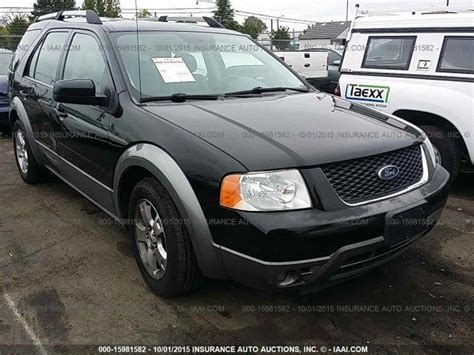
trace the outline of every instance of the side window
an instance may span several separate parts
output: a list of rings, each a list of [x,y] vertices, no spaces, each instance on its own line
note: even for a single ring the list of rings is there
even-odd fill
[[[446,37],[443,45],[437,72],[446,72],[459,73],[474,74],[474,37]]]
[[[39,47],[35,52],[31,58],[30,61],[29,65],[27,69],[26,76],[28,76],[32,78],[34,77],[35,70],[39,54],[41,50],[41,47]]]
[[[73,39],[68,52],[65,65],[63,79],[89,79],[94,82],[96,89],[96,93],[102,93],[104,84],[108,77],[108,70],[104,59],[101,52],[101,49],[98,43],[92,36],[80,33],[74,35]]]
[[[334,52],[330,51],[328,51],[328,60],[330,65],[335,65],[334,62],[339,61],[341,61],[341,56],[338,54]]]
[[[416,37],[400,36],[392,36],[390,37],[369,37],[367,46],[362,65],[362,68],[384,69],[401,70],[408,70],[414,49]]]
[[[18,63],[23,57],[29,49],[31,45],[36,38],[39,34],[41,30],[32,30],[25,32],[25,33],[21,39],[16,49],[13,59],[11,63],[11,70],[15,70]]]
[[[66,32],[53,32],[48,34],[41,46],[37,50],[33,57],[31,63],[30,61],[29,76],[30,76],[44,83],[52,85],[55,81],[59,60],[67,38],[69,34]]]

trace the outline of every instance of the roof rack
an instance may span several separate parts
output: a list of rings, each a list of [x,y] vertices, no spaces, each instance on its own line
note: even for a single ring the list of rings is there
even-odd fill
[[[32,22],[38,22],[48,20],[52,20],[63,21],[68,18],[85,18],[88,24],[102,24],[101,20],[96,12],[92,10],[67,10],[65,11],[61,11],[54,13],[48,14],[34,18],[36,19]]]
[[[157,19],[150,19],[152,20],[160,22],[165,22],[188,23],[194,24],[203,23],[207,23],[208,27],[219,28],[224,28],[224,26],[220,23],[214,19],[209,17],[204,16],[200,17],[178,17],[166,16],[162,16]]]

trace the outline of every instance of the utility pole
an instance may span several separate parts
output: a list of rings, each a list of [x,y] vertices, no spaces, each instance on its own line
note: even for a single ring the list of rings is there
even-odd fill
[[[449,4],[450,0],[447,0],[447,5],[445,6],[449,7]]]
[[[349,4],[349,0],[347,0],[346,3],[346,21],[348,21]],[[450,1],[448,0],[447,0],[448,2]]]

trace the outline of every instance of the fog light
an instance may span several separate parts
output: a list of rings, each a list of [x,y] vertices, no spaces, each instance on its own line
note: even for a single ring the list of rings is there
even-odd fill
[[[283,287],[288,286],[294,283],[299,279],[301,275],[299,271],[287,271],[289,272],[279,274],[277,278],[278,286],[279,286]]]

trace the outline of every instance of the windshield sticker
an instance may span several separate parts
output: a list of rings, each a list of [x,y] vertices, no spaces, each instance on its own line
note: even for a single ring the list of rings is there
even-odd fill
[[[153,61],[162,78],[165,83],[193,82],[195,82],[195,78],[182,58],[152,58]]]
[[[386,86],[363,85],[357,84],[347,84],[345,92],[345,98],[351,100],[378,103],[388,103],[390,90],[390,87]]]

